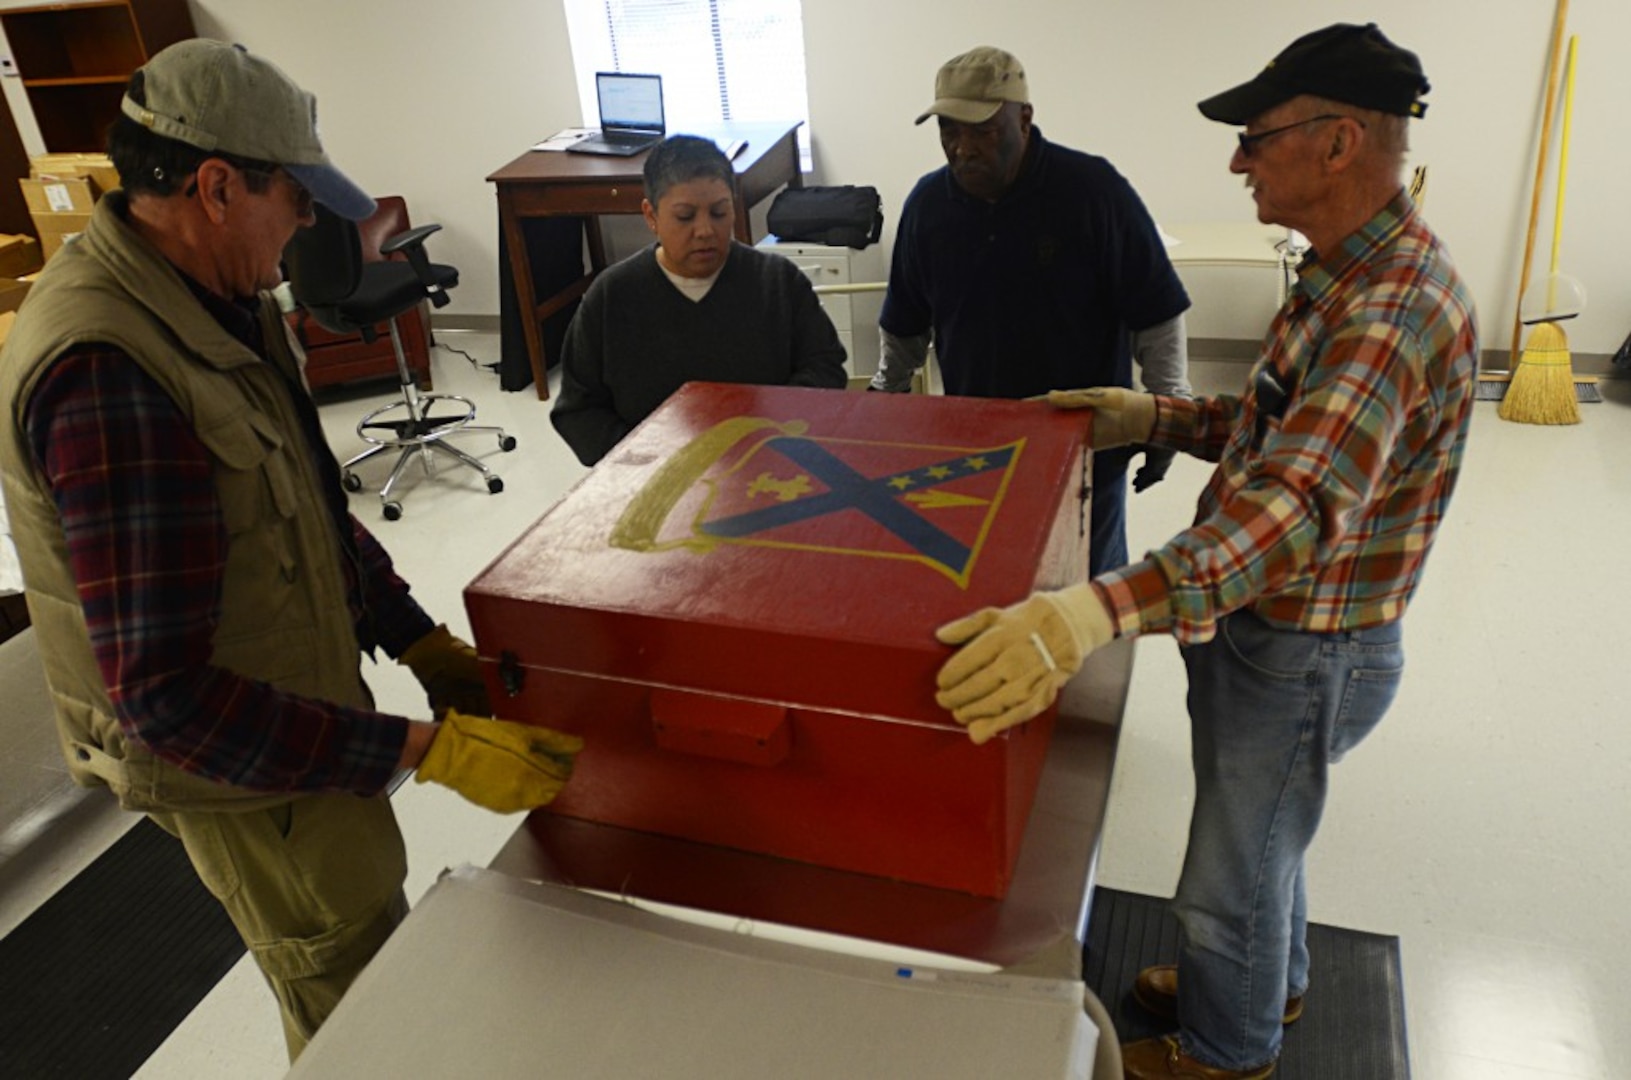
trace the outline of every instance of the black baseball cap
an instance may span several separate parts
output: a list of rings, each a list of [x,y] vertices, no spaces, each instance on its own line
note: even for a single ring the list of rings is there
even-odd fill
[[[1390,42],[1374,23],[1364,25],[1336,24],[1300,37],[1276,56],[1253,80],[1197,103],[1201,113],[1216,122],[1244,126],[1253,118],[1299,95],[1307,94],[1386,113],[1412,117],[1423,117],[1427,106],[1419,98],[1431,89],[1415,54]]]

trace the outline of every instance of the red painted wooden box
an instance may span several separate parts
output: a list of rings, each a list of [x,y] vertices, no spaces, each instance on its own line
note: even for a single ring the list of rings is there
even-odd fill
[[[499,715],[581,733],[587,741],[574,776],[552,809],[560,814],[987,896],[1005,893],[1053,726],[1052,712],[978,748],[933,700],[935,673],[951,652],[931,634],[945,620],[1086,578],[1086,420],[1042,403],[694,383],[677,392],[467,587],[466,604]]]

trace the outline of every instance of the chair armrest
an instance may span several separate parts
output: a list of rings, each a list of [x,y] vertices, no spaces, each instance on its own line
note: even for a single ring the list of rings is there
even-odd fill
[[[404,256],[425,289],[428,298],[435,307],[444,307],[451,301],[432,274],[428,256],[424,249],[424,241],[431,234],[441,229],[440,224],[427,224],[412,228],[385,241],[379,249],[382,256],[388,257],[399,252]]]
[[[409,247],[422,245],[427,237],[442,228],[439,224],[428,224],[412,228],[390,238],[380,245],[379,251],[383,255],[390,255]]]

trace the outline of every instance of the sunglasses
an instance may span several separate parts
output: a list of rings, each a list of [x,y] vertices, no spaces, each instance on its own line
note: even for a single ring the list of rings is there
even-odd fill
[[[1263,443],[1271,419],[1283,419],[1289,402],[1290,390],[1273,369],[1266,365],[1256,375],[1253,382],[1257,409],[1253,445],[1260,447]]]
[[[1363,129],[1364,123],[1356,119],[1335,114],[1323,114],[1317,116],[1254,134],[1239,133],[1237,137],[1241,154],[1246,158],[1251,158],[1259,144],[1266,140],[1304,126],[1325,121],[1344,119],[1352,119]]]

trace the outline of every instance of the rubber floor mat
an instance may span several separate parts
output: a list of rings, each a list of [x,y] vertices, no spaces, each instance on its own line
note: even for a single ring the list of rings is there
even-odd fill
[[[1409,1074],[1399,938],[1311,923],[1307,931],[1312,970],[1303,1018],[1287,1028],[1275,1080],[1407,1080]],[[1097,886],[1095,890],[1083,960],[1083,978],[1107,1008],[1122,1043],[1171,1032],[1174,1025],[1145,1011],[1130,997],[1134,978],[1143,967],[1177,961],[1179,930],[1165,900]]]
[[[180,842],[144,818],[0,941],[0,1076],[22,1078],[62,1077],[77,1080],[127,1080],[244,954],[244,946],[224,911],[198,879]],[[269,993],[265,1008],[277,1008]]]

